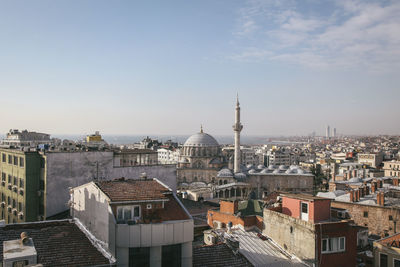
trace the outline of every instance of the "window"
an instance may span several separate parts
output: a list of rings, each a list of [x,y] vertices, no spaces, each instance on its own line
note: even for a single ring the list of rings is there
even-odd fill
[[[12,267],[23,267],[29,264],[29,261],[27,260],[23,260],[19,261],[16,261],[12,263]]]
[[[18,211],[23,211],[23,206],[21,202],[18,202]]]
[[[24,181],[21,177],[19,181],[20,182],[19,185],[20,188],[24,188]]]
[[[6,160],[6,154],[2,153],[2,162],[4,162],[5,164]]]
[[[392,221],[393,219],[392,215],[389,215],[389,220]]]
[[[326,253],[343,252],[345,251],[345,237],[333,237],[329,238],[326,238],[322,239],[322,253]]]
[[[149,267],[150,265],[150,248],[148,247],[139,247],[137,248],[129,248],[129,267]]]
[[[367,218],[368,218],[368,211],[364,211],[363,214],[364,217]]]
[[[24,167],[24,159],[25,158],[21,157],[19,159],[19,165],[20,167]]]
[[[6,174],[4,173],[2,173],[2,181],[5,181],[6,179]]]
[[[10,155],[8,155],[8,164],[12,164],[12,156]]]
[[[140,216],[140,206],[138,205],[134,205],[136,206],[121,206],[117,208],[117,220],[120,221],[125,221],[129,220],[138,219]]]
[[[14,165],[18,166],[18,158],[19,157],[15,156],[14,155],[13,160]]]
[[[394,259],[393,262],[393,266],[396,267],[400,267],[400,259]]]
[[[301,203],[301,207],[302,213],[308,213],[308,203]]]
[[[18,178],[14,176],[13,179],[13,185],[18,185]]]
[[[162,267],[180,267],[181,265],[181,244],[176,244],[178,245],[172,245],[162,246]]]
[[[8,175],[8,183],[11,183],[12,179],[12,176],[10,175]]]
[[[380,255],[379,262],[380,262],[379,266],[382,267],[387,267],[388,265],[388,256],[386,254],[380,253]]]

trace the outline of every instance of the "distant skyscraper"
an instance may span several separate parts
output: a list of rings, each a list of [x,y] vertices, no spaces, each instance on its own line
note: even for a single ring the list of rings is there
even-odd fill
[[[336,135],[336,128],[333,128],[333,138],[334,138],[338,137]]]
[[[326,139],[329,139],[330,137],[330,126],[328,125],[326,129]]]

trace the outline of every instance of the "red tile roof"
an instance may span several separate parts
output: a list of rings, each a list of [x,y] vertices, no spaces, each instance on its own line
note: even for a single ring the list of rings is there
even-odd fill
[[[63,221],[48,221],[35,223],[11,224],[0,228],[0,262],[3,262],[3,242],[11,240],[20,239],[21,232],[27,232],[28,236],[33,239],[34,245],[37,252],[38,262],[44,266],[92,266],[104,264],[110,264],[109,260],[93,246],[91,242],[83,232],[78,227],[72,220],[65,220]]]
[[[400,233],[381,239],[375,242],[377,242],[385,246],[390,247],[400,248]]]
[[[155,180],[146,180],[124,179],[122,178],[109,181],[102,181],[96,182],[96,185],[110,198],[112,202],[129,201],[135,201],[158,200],[166,200],[168,199],[165,193],[172,192],[166,187],[161,184]]]

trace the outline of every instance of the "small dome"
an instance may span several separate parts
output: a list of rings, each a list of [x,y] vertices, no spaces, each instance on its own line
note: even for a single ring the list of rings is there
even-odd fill
[[[268,168],[269,170],[273,170],[277,168],[275,165],[269,165]]]
[[[215,138],[210,135],[203,132],[200,132],[189,137],[184,144],[184,146],[195,147],[215,147],[219,146],[219,145]]]
[[[257,170],[258,168],[260,170],[265,168],[265,166],[261,164],[257,166]]]
[[[251,169],[250,171],[249,169],[249,174],[253,174],[257,172],[256,171],[255,169]]]
[[[222,169],[218,172],[217,177],[233,177],[233,176],[232,172],[229,169],[225,168],[223,169]]]
[[[280,172],[280,170],[278,169],[276,169],[271,173],[275,174],[279,174]]]
[[[248,169],[249,169],[253,168],[253,164],[249,164],[245,167]]]
[[[192,187],[207,187],[207,185],[203,182],[194,182],[189,185]]]
[[[266,174],[264,173],[269,173],[270,171],[270,170],[266,168],[264,169],[259,173],[261,173]]]
[[[289,168],[285,165],[280,165],[279,168],[281,170],[285,170]]]

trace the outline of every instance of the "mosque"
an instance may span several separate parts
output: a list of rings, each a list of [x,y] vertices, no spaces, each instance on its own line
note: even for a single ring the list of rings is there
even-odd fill
[[[190,198],[194,200],[218,198],[230,198],[247,199],[248,197],[261,198],[274,191],[295,192],[312,193],[314,176],[312,174],[301,169],[297,166],[269,166],[267,169],[264,165],[254,166],[241,166],[240,133],[243,127],[240,121],[240,104],[237,96],[235,111],[235,122],[233,126],[234,136],[234,153],[233,157],[228,158],[222,154],[221,147],[214,137],[204,132],[201,126],[200,132],[189,137],[184,144],[179,159],[177,169],[177,179],[178,187]]]

